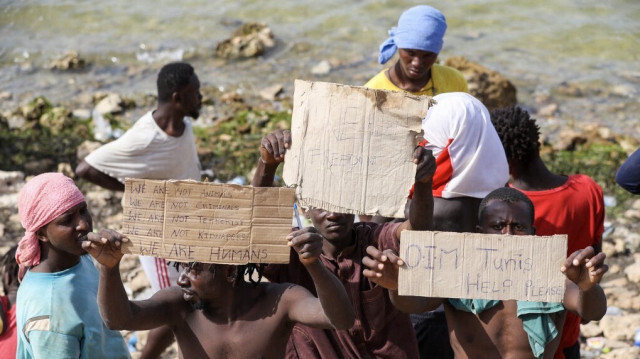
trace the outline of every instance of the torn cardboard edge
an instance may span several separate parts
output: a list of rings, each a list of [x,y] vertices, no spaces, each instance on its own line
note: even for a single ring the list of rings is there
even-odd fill
[[[406,264],[400,268],[399,274],[398,291],[400,295],[448,298],[511,300],[542,302],[563,302],[565,289],[565,275],[559,270],[567,256],[567,235],[541,236],[521,236],[490,234],[417,231],[402,231],[400,243],[400,256]]]
[[[290,248],[285,237],[290,233],[295,189],[276,187],[255,187],[184,180],[172,180],[164,181],[127,178],[125,182],[125,192],[123,200],[123,234],[131,240],[123,245],[123,253],[153,256],[180,262],[193,262],[232,264],[263,263],[289,263]]]
[[[330,83],[296,80],[295,84],[292,120],[292,145],[286,154],[283,177],[287,185],[296,185],[296,195],[303,207],[314,207],[344,213],[380,215],[390,217],[403,217],[408,193],[414,181],[416,168],[411,156],[418,142],[417,136],[421,131],[422,121],[430,106],[436,102],[428,96],[417,96],[406,93]],[[406,187],[406,192],[397,189]]]

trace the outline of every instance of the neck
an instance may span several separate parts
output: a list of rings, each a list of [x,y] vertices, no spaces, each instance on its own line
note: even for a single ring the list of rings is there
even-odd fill
[[[401,89],[405,91],[412,92],[419,92],[424,88],[431,78],[431,69],[427,72],[423,78],[417,79],[411,79],[405,76],[401,68],[401,65],[399,61],[397,61],[394,66],[389,69],[388,76],[390,81],[396,86]]]
[[[177,111],[169,104],[159,103],[157,108],[152,114],[153,118],[156,123],[167,135],[175,137],[180,137],[184,133],[185,127],[183,119],[184,119],[185,114],[179,111]]]
[[[214,299],[207,302],[202,312],[205,317],[214,322],[220,324],[226,324],[234,321],[243,314],[242,305],[251,296],[247,291],[247,283],[242,283],[235,287],[230,287],[226,293],[219,295]]]
[[[37,265],[31,268],[32,271],[42,273],[56,273],[71,268],[80,262],[80,256],[61,251],[53,250],[47,242],[41,242],[41,248],[40,263]]]
[[[326,239],[323,240],[323,254],[328,257],[332,259],[336,259],[346,248],[350,247],[354,244],[356,240],[352,229],[345,238],[341,238],[334,241],[330,241]]]
[[[515,188],[527,191],[538,191],[552,189],[560,186],[567,182],[567,177],[551,172],[542,161],[539,156],[536,156],[529,165],[521,167],[514,167],[511,172],[513,179],[513,185]]]

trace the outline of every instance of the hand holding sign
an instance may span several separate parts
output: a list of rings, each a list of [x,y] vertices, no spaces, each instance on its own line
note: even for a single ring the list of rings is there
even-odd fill
[[[392,250],[388,249],[383,252],[372,246],[368,246],[366,251],[369,256],[363,257],[363,264],[368,268],[363,271],[364,275],[375,283],[389,290],[397,290],[398,286],[398,277],[399,267],[405,264]]]
[[[428,150],[421,146],[418,146],[414,151],[413,158],[413,162],[417,164],[417,168],[415,178],[415,183],[426,183],[431,181],[435,172],[436,168],[436,162],[431,150]]]
[[[262,140],[260,149],[261,153],[261,160],[266,164],[277,164],[285,161],[284,160],[286,151],[291,145],[291,134],[289,130],[277,130],[265,136]]]
[[[570,280],[575,283],[583,291],[588,291],[601,281],[602,277],[608,270],[608,265],[604,264],[604,261],[606,257],[605,253],[602,252],[596,255],[593,247],[590,246],[584,249],[576,251],[568,257],[561,268],[561,270],[566,276]]]
[[[312,263],[318,260],[318,258],[322,252],[323,238],[314,227],[307,227],[305,228],[291,233],[286,237],[289,242],[289,246],[293,247],[296,251],[302,264],[307,265]]]
[[[101,264],[110,269],[117,266],[123,255],[121,248],[122,243],[130,241],[115,230],[103,229],[96,233],[89,233],[87,236],[87,240],[82,242],[82,248],[85,250]]]

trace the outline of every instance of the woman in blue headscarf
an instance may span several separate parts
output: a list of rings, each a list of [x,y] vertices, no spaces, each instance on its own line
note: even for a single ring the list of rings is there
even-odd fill
[[[438,10],[428,5],[419,5],[406,10],[400,17],[397,26],[389,30],[389,38],[380,45],[379,63],[384,64],[390,60],[397,51],[399,57],[395,65],[380,72],[366,83],[365,87],[380,89],[411,92],[413,94],[434,96],[441,93],[450,92],[469,92],[466,81],[460,72],[452,68],[435,64],[438,55],[442,48],[444,35],[447,27],[445,16]]]

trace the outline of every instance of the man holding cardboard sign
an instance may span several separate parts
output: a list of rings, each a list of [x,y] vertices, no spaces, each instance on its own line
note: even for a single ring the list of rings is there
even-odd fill
[[[566,276],[563,303],[531,302],[508,300],[462,299],[451,299],[405,296],[398,296],[398,267],[404,265],[404,261],[391,251],[383,252],[374,247],[369,247],[366,252],[371,256],[362,261],[368,268],[363,274],[388,290],[394,305],[406,312],[421,312],[432,309],[444,303],[452,346],[457,358],[494,357],[535,358],[552,358],[559,344],[561,329],[568,309],[587,320],[598,320],[606,313],[606,297],[598,284],[608,269],[604,253],[595,254],[592,247],[574,252],[565,260],[560,269]],[[533,225],[534,211],[532,203],[525,195],[514,189],[505,187],[493,191],[484,198],[480,206],[478,231],[484,233],[518,235],[534,235],[536,230]]]
[[[353,324],[354,314],[343,286],[322,264],[319,258],[322,248],[322,238],[314,228],[306,228],[292,233],[287,237],[289,244],[298,254],[298,260],[306,268],[313,281],[317,298],[303,288],[294,284],[245,283],[243,266],[198,263],[181,264],[182,269],[178,282],[179,287],[174,286],[162,289],[149,299],[141,301],[129,301],[123,286],[118,266],[123,255],[119,247],[128,240],[114,231],[102,233],[103,238],[83,242],[83,247],[99,262],[100,278],[98,293],[98,304],[104,321],[111,329],[145,330],[161,326],[169,326],[178,341],[180,358],[211,358],[218,357],[249,358],[281,358],[293,326],[298,323],[321,328],[346,329]],[[252,340],[245,340],[249,333]]]
[[[365,255],[365,248],[370,245],[385,249],[399,242],[400,233],[404,230],[426,230],[432,227],[433,199],[431,193],[431,179],[435,170],[435,159],[428,150],[418,146],[413,153],[413,161],[417,164],[414,197],[411,205],[409,221],[380,224],[372,223],[353,223],[354,215],[313,208],[305,212],[323,239],[321,259],[324,266],[338,278],[346,288],[356,315],[355,325],[347,330],[321,330],[297,324],[292,333],[287,349],[286,358],[352,358],[375,357],[418,358],[417,342],[408,315],[402,313],[393,306],[385,289],[362,275],[362,259]],[[262,139],[261,156],[252,184],[256,186],[271,186],[278,166],[284,159],[284,155],[291,144],[291,134],[287,131],[277,131]],[[292,251],[289,265],[269,265],[264,274],[272,282],[293,282],[313,291],[311,279],[301,269],[301,263]],[[333,186],[332,191],[339,191]]]

